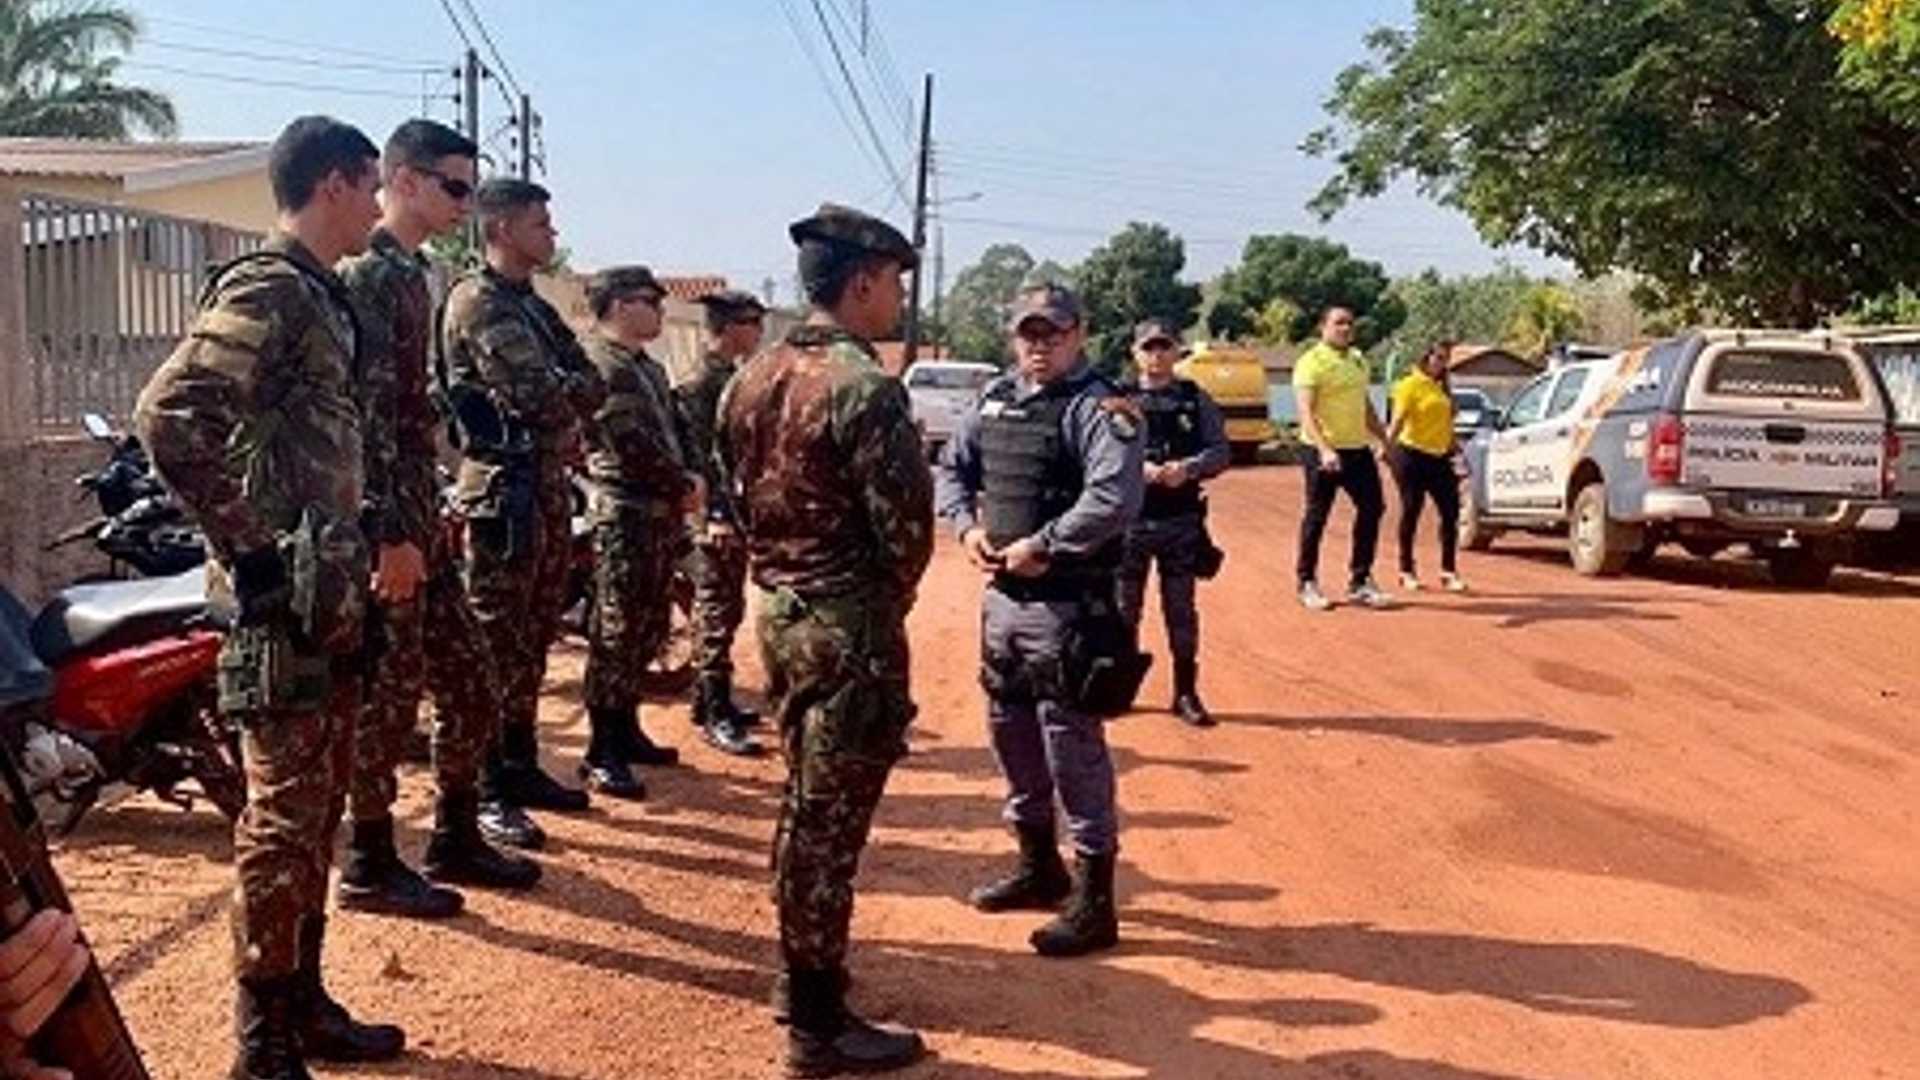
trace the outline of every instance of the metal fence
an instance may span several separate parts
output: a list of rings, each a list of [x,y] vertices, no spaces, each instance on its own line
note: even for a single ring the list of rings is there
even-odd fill
[[[25,335],[32,375],[33,421],[42,430],[71,428],[86,411],[125,417],[148,376],[184,334],[195,311],[198,295],[211,267],[260,247],[263,236],[204,222],[38,194],[21,195]]]

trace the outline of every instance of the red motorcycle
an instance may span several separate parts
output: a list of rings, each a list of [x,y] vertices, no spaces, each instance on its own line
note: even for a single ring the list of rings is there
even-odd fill
[[[0,586],[0,731],[14,746],[23,777],[43,820],[55,831],[70,832],[88,809],[145,790],[186,809],[203,796],[231,820],[244,808],[246,792],[236,732],[217,714],[215,680],[223,633],[208,610],[204,567],[173,576],[72,585],[32,617],[12,594]],[[191,779],[198,792],[179,787]]]

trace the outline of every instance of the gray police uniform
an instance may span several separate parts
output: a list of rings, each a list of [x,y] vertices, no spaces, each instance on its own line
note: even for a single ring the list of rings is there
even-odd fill
[[[1128,394],[1146,418],[1145,461],[1157,464],[1184,464],[1189,480],[1179,488],[1147,485],[1140,518],[1127,531],[1119,577],[1119,602],[1128,624],[1137,629],[1142,616],[1146,579],[1151,566],[1158,565],[1161,606],[1174,661],[1191,662],[1197,657],[1199,622],[1195,599],[1198,556],[1208,542],[1204,529],[1205,501],[1201,484],[1225,471],[1231,458],[1221,410],[1203,388],[1188,380],[1177,378],[1163,388],[1134,387]]]
[[[1010,789],[1004,814],[1010,825],[1053,829],[1055,792],[1059,793],[1072,846],[1081,856],[1108,856],[1118,849],[1114,772],[1101,719],[1068,703],[1062,644],[1089,604],[1111,604],[1123,534],[1138,512],[1143,496],[1141,439],[1133,414],[1109,407],[1120,392],[1082,359],[1067,376],[1041,387],[1009,374],[993,382],[963,418],[935,472],[939,512],[962,534],[980,524],[996,549],[1033,534],[1044,543],[1051,564],[1046,574],[1032,579],[996,574],[983,600],[983,670],[993,748]]]

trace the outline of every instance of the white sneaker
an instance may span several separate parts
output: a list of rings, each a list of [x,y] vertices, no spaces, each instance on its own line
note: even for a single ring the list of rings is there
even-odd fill
[[[1401,589],[1406,592],[1420,592],[1423,587],[1417,575],[1407,572],[1402,572],[1398,578]]]
[[[1332,602],[1323,594],[1315,582],[1310,581],[1301,585],[1298,595],[1301,605],[1309,611],[1318,612],[1330,611],[1333,606]]]
[[[1465,593],[1469,591],[1469,586],[1462,576],[1456,572],[1442,572],[1441,577],[1442,587],[1449,592],[1458,593]]]
[[[1395,606],[1393,598],[1378,587],[1372,579],[1368,578],[1350,588],[1348,598],[1350,602],[1362,607],[1377,610],[1389,609]]]

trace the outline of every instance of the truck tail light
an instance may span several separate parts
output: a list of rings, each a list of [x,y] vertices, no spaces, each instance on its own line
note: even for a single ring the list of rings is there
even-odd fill
[[[1647,471],[1649,479],[1655,485],[1677,485],[1681,479],[1684,456],[1685,428],[1680,417],[1670,414],[1662,414],[1654,423],[1647,450]]]
[[[1882,482],[1882,497],[1891,498],[1897,494],[1901,470],[1901,461],[1903,453],[1903,440],[1897,432],[1888,431],[1885,437]]]

